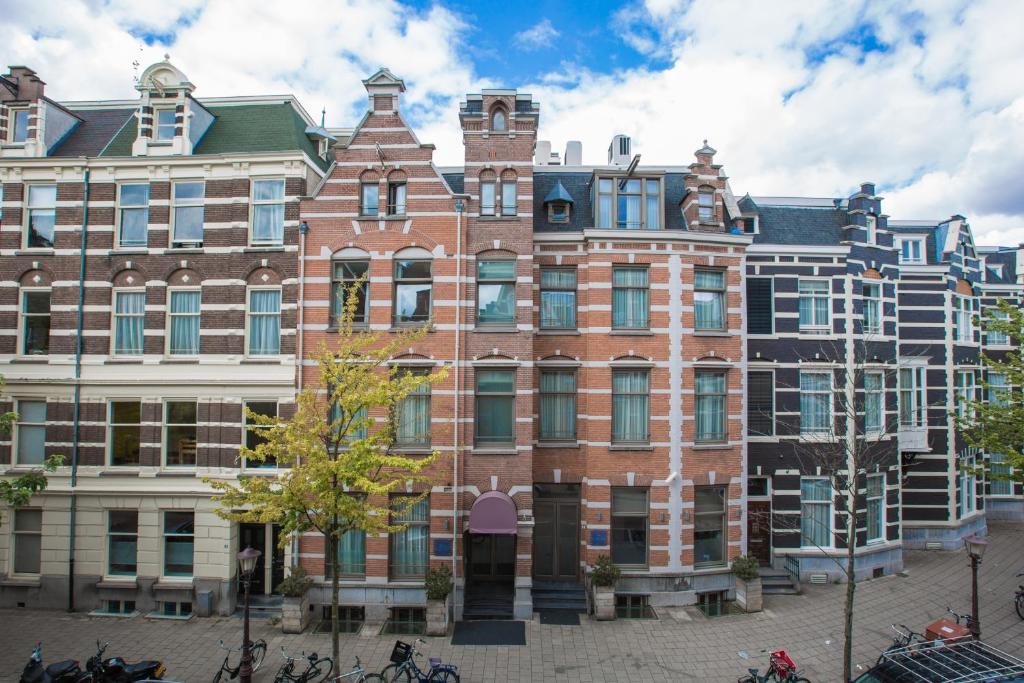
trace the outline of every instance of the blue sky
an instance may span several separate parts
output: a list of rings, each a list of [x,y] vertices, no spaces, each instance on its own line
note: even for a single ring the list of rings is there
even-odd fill
[[[1023,1],[1011,0],[641,0],[511,3],[458,0],[290,0],[283,4],[243,0],[5,0],[0,39],[8,63],[35,67],[55,99],[133,98],[132,75],[167,53],[197,86],[196,97],[293,93],[316,118],[324,108],[330,126],[353,126],[367,105],[361,80],[383,65],[407,81],[403,109],[422,141],[436,143],[438,163],[457,166],[462,158],[457,106],[466,93],[494,87],[516,87],[532,93],[541,106],[541,137],[560,151],[570,139],[583,142],[584,163],[601,163],[612,134],[629,133],[645,164],[686,165],[705,137],[715,148],[735,191],[757,195],[846,196],[863,181],[874,181],[885,198],[883,208],[894,217],[940,219],[958,213],[968,216],[980,244],[1024,242],[1024,80]]]

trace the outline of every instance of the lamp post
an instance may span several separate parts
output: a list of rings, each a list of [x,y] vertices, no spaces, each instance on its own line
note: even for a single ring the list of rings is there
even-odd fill
[[[248,547],[237,554],[239,565],[240,577],[244,590],[243,642],[239,672],[240,683],[251,683],[252,673],[252,663],[250,646],[249,599],[251,579],[258,560],[262,554],[259,550]]]
[[[975,640],[980,639],[980,627],[978,601],[978,568],[980,564],[988,543],[985,539],[976,535],[972,535],[964,538],[964,544],[971,561],[972,579],[972,604],[971,633]]]

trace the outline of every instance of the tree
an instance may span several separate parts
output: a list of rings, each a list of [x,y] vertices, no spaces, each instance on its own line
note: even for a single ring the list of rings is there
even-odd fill
[[[952,415],[968,444],[990,454],[997,454],[1002,457],[999,468],[989,467],[986,476],[991,480],[1024,482],[1024,404],[1021,400],[1021,389],[1024,385],[1024,360],[1018,350],[1007,351],[1001,359],[983,353],[982,360],[988,376],[981,381],[984,399],[975,398],[966,401],[966,408]],[[1004,335],[1009,340],[1024,340],[1024,312],[1001,298],[995,309],[989,309],[981,320],[984,332]],[[993,375],[1001,376],[1001,383],[993,382]]]
[[[281,524],[282,544],[308,531],[319,531],[326,539],[332,587],[331,622],[333,660],[339,662],[339,568],[338,545],[347,532],[394,533],[406,526],[395,522],[429,494],[429,485],[422,494],[391,499],[389,495],[432,482],[427,469],[441,457],[437,450],[425,456],[407,457],[390,452],[396,437],[400,402],[422,385],[435,383],[447,377],[447,367],[430,374],[412,373],[390,362],[426,335],[426,327],[393,335],[352,329],[362,282],[357,282],[347,291],[334,349],[322,342],[311,356],[319,365],[320,379],[298,394],[295,413],[286,422],[247,411],[251,430],[261,438],[255,449],[241,448],[241,457],[260,462],[277,462],[279,477],[241,476],[237,483],[207,480],[220,493],[218,515],[227,520]],[[369,411],[384,407],[387,417],[378,425]]]
[[[63,462],[63,456],[57,455],[52,455],[44,460],[41,467],[33,469],[12,479],[0,479],[0,501],[13,510],[29,503],[32,496],[43,491],[47,486],[47,479],[46,474],[55,471]],[[17,413],[12,411],[4,414],[0,414],[0,434],[6,435],[10,433],[17,418]],[[4,384],[4,379],[0,375],[0,391]],[[0,522],[4,519],[0,513]]]

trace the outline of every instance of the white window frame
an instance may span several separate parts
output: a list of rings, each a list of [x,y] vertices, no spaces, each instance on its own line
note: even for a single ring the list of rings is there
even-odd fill
[[[277,176],[255,177],[250,180],[249,234],[250,246],[282,246],[285,241],[284,237],[286,220],[287,195],[286,178]],[[255,240],[255,218],[257,206],[275,206],[279,204],[282,208],[281,241],[271,240]],[[282,189],[282,198],[278,200],[257,200],[255,191],[257,182],[267,182],[268,181],[280,182]]]
[[[32,211],[54,211],[54,242],[56,242],[57,214],[57,209],[59,202],[59,187],[57,182],[41,182],[39,183],[27,183],[23,185],[23,212],[22,247],[27,250],[39,250],[52,251],[54,247],[38,246],[29,246]],[[54,201],[53,205],[37,206],[31,205],[31,191],[32,187],[54,187]]]
[[[798,327],[800,333],[827,334],[832,332],[832,293],[831,280],[826,278],[798,278]],[[814,304],[817,299],[824,297],[827,303],[826,308],[826,318],[824,322],[815,320],[805,325],[799,322],[799,301],[805,297],[800,287],[804,284],[825,284],[825,292],[808,292],[807,296],[811,299],[812,319],[816,317],[814,314],[815,308]]]
[[[802,440],[827,440],[835,437],[835,376],[831,368],[810,368],[799,370],[799,375],[827,375],[829,382],[827,390],[819,391],[805,392],[813,396],[825,395],[827,399],[826,404],[829,411],[824,429],[818,430],[805,430],[805,422],[803,418],[802,405],[799,409],[800,425],[800,436]],[[801,388],[800,394],[805,393]]]
[[[146,327],[145,323],[146,307],[146,291],[145,287],[115,287],[112,291],[112,296],[110,314],[110,320],[111,324],[110,333],[110,341],[111,345],[110,352],[111,357],[122,358],[142,359],[145,355],[145,336]],[[142,294],[144,302],[142,317],[143,321],[143,340],[142,353],[138,354],[125,354],[117,352],[117,321],[118,317],[117,308],[117,299],[120,294]]]
[[[989,497],[1012,497],[1014,494],[1014,483],[1012,480],[998,479],[989,479],[990,486]],[[989,453],[989,469],[996,466],[1005,467],[1007,476],[1014,474],[1014,468],[1006,463],[1005,455],[996,453]],[[999,485],[999,491],[996,491],[994,487]]]
[[[977,479],[973,472],[976,462],[976,456],[969,456],[959,458],[962,464],[958,476],[958,486],[960,494],[958,506],[959,508],[959,520],[977,512]],[[970,501],[970,510],[966,503]]]
[[[25,338],[27,330],[27,317],[42,317],[42,314],[31,314],[25,312],[25,306],[26,294],[44,292],[49,293],[50,297],[50,312],[48,316],[50,320],[51,337],[52,335],[53,313],[52,306],[52,287],[20,287],[18,306],[17,349],[18,355],[25,356],[29,356],[25,342]],[[48,344],[47,353],[32,357],[42,357],[49,356],[49,342]]]
[[[202,302],[202,288],[198,286],[194,287],[188,287],[174,286],[167,288],[166,309],[165,340],[165,355],[169,357],[178,358],[197,358],[201,350],[202,328],[201,318]],[[199,337],[196,354],[179,354],[173,353],[171,348],[172,326],[173,319],[177,317],[190,317],[193,316],[198,317],[200,322],[199,327]],[[172,313],[171,302],[173,293],[189,293],[187,292],[200,293],[200,309],[195,313]]]
[[[966,420],[969,416],[969,407],[966,401],[971,401],[976,399],[976,373],[972,370],[965,370],[961,369],[954,372],[954,383],[955,411],[958,417]]]
[[[865,526],[866,541],[868,544],[885,542],[886,538],[886,476],[883,472],[874,474],[868,474],[865,489],[865,509],[866,513]],[[877,537],[873,538],[868,535],[868,529],[870,529],[869,518],[871,511],[870,503],[877,500],[879,505],[878,516],[879,514],[878,527],[881,535]],[[881,479],[880,493],[872,496],[870,481]]]
[[[18,416],[13,430],[11,447],[12,461],[15,465],[37,466],[41,463],[24,463],[20,459],[21,431],[22,427],[38,427],[42,426],[44,434],[44,449],[42,462],[46,461],[45,447],[46,443],[46,428],[47,422],[45,418],[43,422],[26,422],[24,419],[24,412],[20,409],[22,403],[42,403],[44,407],[44,415],[48,408],[48,403],[45,397],[35,397],[33,398],[21,398],[15,399],[14,403]]]
[[[882,434],[886,432],[886,380],[885,373],[881,371],[869,371],[864,373],[864,430],[866,434],[877,439]],[[877,429],[868,429],[868,395],[877,395],[878,399]],[[867,377],[878,377],[880,388],[876,390],[869,391],[867,384]]]
[[[10,572],[10,576],[22,576],[37,577],[42,574],[43,555],[42,544],[42,540],[45,529],[42,508],[26,507],[25,508],[11,509],[7,512],[10,516],[11,531],[10,548],[9,552]],[[17,560],[16,554],[17,548],[17,539],[19,535],[27,535],[39,536],[40,542],[40,548],[38,562],[40,571],[36,573],[16,572]],[[17,514],[25,512],[38,512],[40,517],[40,528],[38,532],[34,531],[17,531]]]
[[[140,182],[126,181],[117,183],[116,194],[115,225],[115,248],[138,249],[144,249],[148,247],[149,227],[149,215],[151,192],[151,184],[148,182]],[[146,216],[146,244],[132,244],[124,245],[122,240],[123,218],[123,211],[128,210],[137,210],[145,208]],[[128,186],[146,186],[146,202],[145,206],[127,205],[123,205],[122,188]]]
[[[820,547],[824,549],[829,549],[834,548],[835,542],[835,538],[834,534],[835,530],[834,492],[829,477],[823,476],[801,476],[799,481],[808,480],[823,480],[828,482],[828,489],[829,495],[827,501],[804,501],[801,494],[799,503],[801,507],[801,518],[803,505],[820,505],[828,507],[827,518],[829,522],[829,527],[826,534],[826,544],[816,545],[804,545],[802,530],[798,529],[800,536],[800,547],[803,549],[816,549]]]
[[[865,215],[866,222],[867,242],[869,244],[877,244],[877,217],[869,213]]]
[[[899,367],[899,428],[927,428],[927,368],[923,365],[908,365]],[[904,402],[908,397],[912,402],[909,410],[910,422],[904,421]],[[906,370],[912,381],[910,387],[904,386],[903,374]]]
[[[899,263],[912,265],[923,264],[926,262],[925,255],[925,239],[920,237],[907,237],[899,239]],[[912,256],[906,256],[904,253],[904,245],[916,245],[918,254],[916,257]],[[912,248],[908,250],[913,252]]]
[[[175,135],[177,114],[176,113],[176,106],[162,106],[154,107],[152,118],[152,139],[154,142],[167,144],[173,142]],[[160,114],[163,112],[170,112],[172,116],[172,121],[170,124],[171,133],[170,137],[161,137],[161,128],[165,128],[168,124],[160,124]]]
[[[199,423],[198,399],[190,397],[186,398],[167,398],[162,401],[161,408],[161,461],[162,467],[175,470],[194,469],[198,464],[198,445]],[[171,464],[167,463],[168,449],[168,427],[180,427],[194,426],[196,431],[196,462],[189,464]],[[169,407],[170,403],[194,403],[196,407],[196,423],[169,423]]]
[[[193,247],[201,247],[205,239],[205,181],[199,180],[180,179],[173,181],[170,194],[169,235],[171,248],[190,248],[180,245],[189,245]],[[181,208],[193,208],[202,207],[203,218],[202,225],[203,234],[201,240],[182,240],[176,239],[176,209]],[[201,197],[176,199],[176,186],[188,184],[200,185],[202,189]]]
[[[884,326],[882,318],[883,304],[883,288],[881,282],[864,280],[862,284],[863,328],[864,335],[876,335],[882,333]],[[872,294],[866,294],[863,290],[870,290]]]
[[[246,292],[245,327],[244,332],[245,336],[244,355],[248,357],[264,359],[272,359],[281,357],[282,341],[284,331],[283,325],[279,323],[278,353],[274,354],[263,354],[252,356],[250,348],[250,338],[251,316],[253,315],[251,311],[251,295],[253,291],[277,291],[279,294],[279,309],[278,313],[279,321],[283,321],[284,304],[283,297],[283,288],[280,286],[248,286]],[[259,315],[271,315],[269,314],[256,314]]]
[[[973,308],[972,299],[973,298],[954,293],[951,302],[954,326],[954,341],[969,344],[974,342]]]
[[[15,107],[8,107],[7,114],[8,127],[6,143],[16,145],[23,145],[27,143],[29,139],[29,130],[31,127],[31,107],[27,106],[17,106]],[[16,140],[16,130],[17,114],[24,113],[26,117],[26,131],[24,140]]]
[[[987,346],[1011,346],[1010,337],[1000,332],[985,330],[985,341]],[[987,311],[993,319],[1004,321],[1009,319],[1007,315],[1001,310],[994,308]],[[995,335],[995,340],[992,339]]]

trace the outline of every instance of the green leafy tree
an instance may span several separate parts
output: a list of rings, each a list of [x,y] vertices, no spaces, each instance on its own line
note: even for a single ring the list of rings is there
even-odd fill
[[[968,444],[985,452],[1002,456],[1001,468],[984,473],[991,480],[1024,482],[1024,404],[1020,390],[1024,385],[1024,362],[1018,348],[1007,352],[1001,360],[983,353],[983,364],[988,373],[982,382],[983,398],[966,401],[966,409],[952,415]],[[999,333],[1016,343],[1024,338],[1024,312],[1000,298],[996,309],[989,309],[980,321],[986,333]],[[1002,375],[1003,384],[993,384],[989,382],[993,373]]]
[[[12,479],[0,479],[0,502],[12,509],[16,509],[29,503],[32,496],[43,491],[47,486],[47,479],[46,474],[52,472],[63,463],[63,456],[57,455],[52,455],[45,460],[41,467],[33,469]],[[10,434],[17,419],[17,413],[12,411],[4,414],[0,414],[0,434],[6,435]],[[4,379],[0,376],[0,391],[4,384]],[[0,522],[4,519],[0,513]]]
[[[251,430],[258,434],[261,442],[253,449],[241,448],[241,456],[255,462],[277,462],[279,477],[271,478],[260,476],[240,477],[237,483],[207,480],[219,493],[218,515],[227,520],[281,524],[282,544],[308,531],[319,531],[326,539],[332,591],[331,622],[333,660],[339,662],[339,568],[338,545],[346,533],[363,531],[368,534],[401,531],[406,525],[394,523],[430,494],[430,467],[441,455],[436,451],[424,456],[408,457],[392,453],[397,427],[397,407],[407,396],[423,385],[442,381],[447,375],[447,367],[430,374],[414,374],[390,362],[425,336],[427,327],[391,334],[353,330],[353,321],[358,303],[357,282],[347,293],[335,345],[321,344],[311,356],[318,364],[321,378],[297,395],[295,414],[285,421],[247,411]],[[383,407],[388,417],[380,424],[368,413]],[[425,491],[419,495],[390,498],[390,494],[415,489]]]

